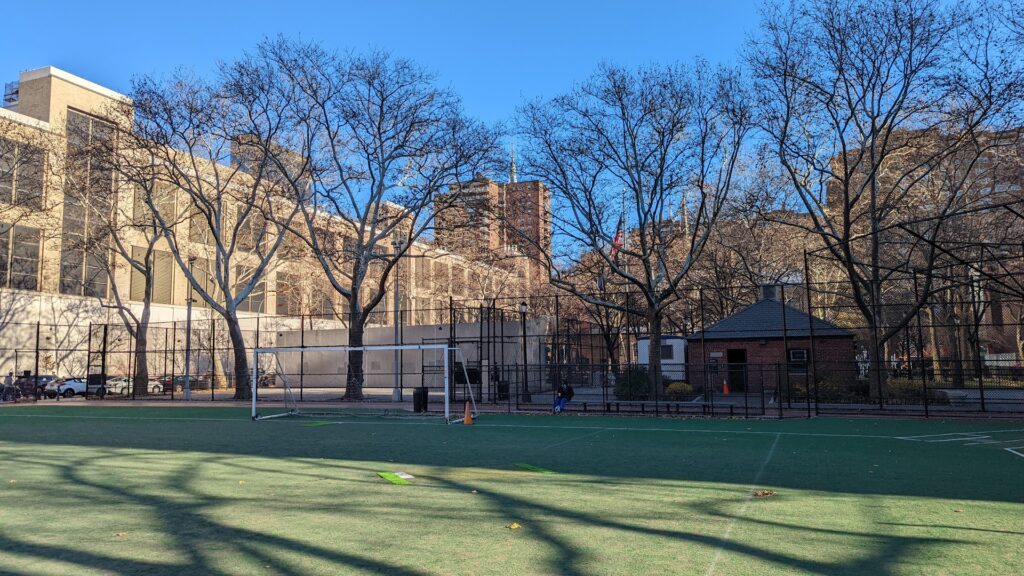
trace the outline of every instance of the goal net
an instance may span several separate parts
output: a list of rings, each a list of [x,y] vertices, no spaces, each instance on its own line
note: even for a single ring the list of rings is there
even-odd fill
[[[477,415],[478,384],[471,382],[462,350],[444,344],[409,345],[265,347],[254,349],[252,360],[252,419],[257,420],[284,417],[309,416],[322,418],[336,416],[443,417],[449,424],[463,421],[467,402],[474,419]],[[362,351],[362,401],[345,400],[350,352]]]

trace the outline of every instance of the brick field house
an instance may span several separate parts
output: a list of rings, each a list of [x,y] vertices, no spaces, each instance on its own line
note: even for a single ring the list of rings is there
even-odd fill
[[[730,393],[759,393],[763,390],[773,391],[779,388],[789,391],[804,390],[815,373],[820,383],[847,388],[856,380],[854,334],[843,328],[780,302],[773,287],[764,287],[761,300],[701,331],[687,336],[687,359],[689,380],[695,389],[711,389],[719,395],[728,387]]]

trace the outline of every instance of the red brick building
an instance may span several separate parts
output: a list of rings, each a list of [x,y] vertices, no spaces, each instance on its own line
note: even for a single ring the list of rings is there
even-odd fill
[[[817,375],[819,382],[846,388],[855,381],[857,374],[855,359],[854,333],[782,303],[774,295],[773,287],[766,287],[766,296],[756,303],[724,319],[703,331],[688,336],[687,359],[689,382],[697,389],[709,387],[720,393],[727,383],[730,391],[738,393],[778,389],[801,389],[810,382],[812,373]]]

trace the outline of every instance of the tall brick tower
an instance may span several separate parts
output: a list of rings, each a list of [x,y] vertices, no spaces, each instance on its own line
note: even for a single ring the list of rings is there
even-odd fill
[[[519,254],[525,256],[515,265],[523,270],[521,276],[528,279],[531,286],[546,280],[543,276],[543,256],[551,250],[550,191],[544,183],[536,180],[519,182],[513,148],[509,168],[509,182],[502,184],[478,174],[472,181],[450,186],[448,192],[438,196],[437,202],[448,206],[438,212],[435,229],[435,240],[440,248],[473,258],[479,256],[481,250],[488,250],[493,256],[505,258]]]

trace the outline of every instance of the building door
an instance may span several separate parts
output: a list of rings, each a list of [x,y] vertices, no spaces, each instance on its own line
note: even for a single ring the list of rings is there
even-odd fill
[[[726,353],[727,368],[727,376],[729,387],[732,392],[745,392],[747,381],[747,358],[745,349],[728,349]]]

